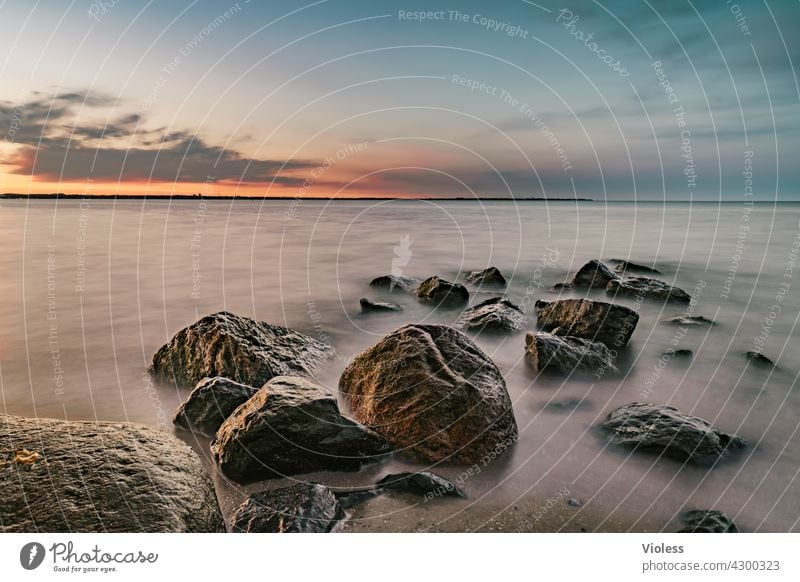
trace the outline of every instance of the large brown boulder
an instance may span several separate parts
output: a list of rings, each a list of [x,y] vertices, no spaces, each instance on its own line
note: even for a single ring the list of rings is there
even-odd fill
[[[274,377],[250,399],[234,411],[220,427],[212,444],[212,452],[225,476],[240,483],[324,470],[356,470],[366,463],[378,460],[389,451],[389,444],[376,433],[341,415],[335,397],[323,388],[301,377]]]
[[[639,319],[639,313],[625,306],[583,299],[566,299],[549,302],[539,300],[535,303],[540,330],[559,336],[571,336],[601,342],[613,350],[617,350],[626,346],[635,329]]]
[[[317,364],[332,353],[332,347],[291,329],[226,312],[219,312],[205,317],[180,331],[154,355],[150,372],[157,380],[186,387],[192,387],[205,377],[222,376],[246,385],[260,386],[275,376],[286,375],[309,375]]]
[[[526,360],[535,370],[562,373],[582,372],[600,375],[608,373],[618,373],[612,352],[602,343],[580,338],[566,336],[562,337],[543,332],[526,334]]]
[[[81,422],[0,415],[0,532],[34,533],[55,532],[216,532],[225,531],[213,484],[197,455],[187,445],[170,435],[156,429],[131,423]]]
[[[518,433],[504,379],[495,365],[467,336],[446,325],[406,325],[386,336],[379,343],[363,352],[346,368],[340,380],[340,389],[357,419],[385,437],[398,449],[405,449],[428,461],[447,460],[464,463],[474,463],[488,455],[498,456],[517,439]]]

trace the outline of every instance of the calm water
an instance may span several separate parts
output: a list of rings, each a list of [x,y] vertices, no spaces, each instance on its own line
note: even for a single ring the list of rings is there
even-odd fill
[[[676,514],[687,507],[723,509],[746,531],[800,531],[800,396],[794,388],[800,368],[800,268],[793,265],[800,243],[800,205],[759,206],[750,212],[743,205],[669,204],[406,202],[177,202],[111,201],[1,201],[0,368],[2,408],[6,413],[75,419],[132,420],[172,430],[171,415],[187,391],[152,384],[144,370],[155,350],[180,329],[204,314],[224,309],[297,329],[334,343],[338,355],[319,371],[318,381],[334,388],[348,359],[400,325],[411,321],[453,322],[457,312],[433,313],[410,298],[399,297],[404,313],[360,317],[358,299],[363,296],[380,297],[368,288],[369,279],[398,269],[406,275],[457,278],[462,272],[494,265],[513,279],[507,294],[522,305],[557,296],[548,289],[591,258],[623,258],[641,262],[655,260],[664,277],[695,295],[694,312],[717,320],[720,326],[685,330],[658,322],[683,310],[628,301],[642,316],[623,364],[626,376],[597,382],[537,377],[523,361],[524,334],[475,339],[504,372],[521,432],[520,442],[505,456],[467,477],[459,467],[432,468],[462,483],[469,500],[411,505],[395,498],[375,499],[356,511],[346,530],[482,529],[647,530],[676,529]],[[755,444],[744,458],[709,471],[606,448],[593,427],[611,410],[632,401],[667,403],[707,419]],[[314,475],[334,485],[366,484],[389,470],[421,467],[395,461],[354,474]],[[780,368],[773,372],[746,367],[742,354],[759,343]],[[689,363],[659,358],[673,342],[696,352]],[[224,505],[235,505],[241,493],[219,484]],[[548,403],[583,398],[578,409],[553,409]],[[566,507],[566,498],[580,499],[583,508]],[[192,442],[206,456],[207,443]]]

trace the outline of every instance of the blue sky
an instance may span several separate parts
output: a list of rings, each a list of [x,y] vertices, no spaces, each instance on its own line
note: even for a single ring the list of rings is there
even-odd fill
[[[0,2],[0,128],[3,132],[0,191],[160,193],[199,191],[243,195],[552,196],[577,196],[618,200],[747,200],[752,177],[752,200],[800,200],[798,157],[800,88],[796,69],[800,48],[794,28],[800,17],[798,1],[712,1],[452,2],[150,2],[99,0],[92,2]]]

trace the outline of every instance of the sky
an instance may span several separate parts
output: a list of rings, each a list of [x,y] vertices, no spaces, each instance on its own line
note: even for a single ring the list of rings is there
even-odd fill
[[[98,194],[184,194],[310,197],[583,197],[603,200],[800,201],[800,72],[799,2],[795,0],[482,1],[257,1],[0,0],[0,192]]]

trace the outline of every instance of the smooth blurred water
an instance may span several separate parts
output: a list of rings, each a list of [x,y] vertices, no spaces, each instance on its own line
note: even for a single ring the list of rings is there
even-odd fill
[[[800,271],[796,265],[800,231],[800,205],[674,204],[376,201],[44,201],[1,201],[0,390],[3,412],[28,416],[138,421],[172,431],[171,415],[187,391],[153,384],[145,371],[154,351],[177,331],[207,313],[223,309],[288,326],[333,343],[338,355],[319,370],[318,380],[334,389],[347,360],[406,322],[453,322],[458,312],[433,312],[410,297],[391,296],[406,309],[400,314],[359,316],[359,297],[387,298],[367,287],[371,278],[397,270],[420,278],[435,274],[455,281],[467,271],[494,265],[511,278],[510,299],[530,307],[536,299],[558,297],[550,288],[592,258],[623,258],[656,264],[666,279],[694,294],[695,312],[717,320],[717,327],[680,330],[659,321],[682,313],[682,307],[622,301],[637,308],[642,318],[623,361],[624,377],[598,381],[539,377],[523,362],[524,334],[475,338],[505,374],[521,433],[519,443],[503,457],[462,479],[468,501],[410,504],[391,499],[375,499],[355,513],[347,530],[476,529],[554,528],[546,513],[564,530],[676,530],[676,514],[687,507],[725,510],[746,531],[800,531],[800,399],[794,387],[800,367]],[[609,449],[594,428],[610,410],[629,402],[671,403],[753,443],[745,457],[709,471],[650,456]],[[389,470],[424,467],[398,460],[356,473],[313,476],[334,485],[366,484]],[[773,372],[748,367],[742,354],[759,343],[780,368]],[[688,363],[660,357],[674,341],[696,353]],[[579,409],[554,410],[546,404],[567,399],[585,399]],[[240,493],[220,485],[222,503],[235,504]],[[452,479],[461,476],[465,468],[432,467]],[[582,508],[565,507],[567,497],[581,500]],[[207,456],[207,443],[198,440],[193,446]],[[541,511],[552,498],[559,508]]]

